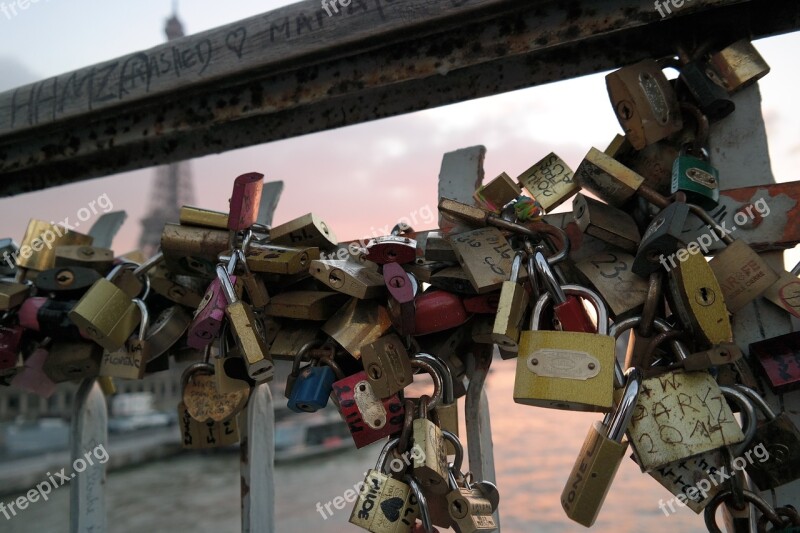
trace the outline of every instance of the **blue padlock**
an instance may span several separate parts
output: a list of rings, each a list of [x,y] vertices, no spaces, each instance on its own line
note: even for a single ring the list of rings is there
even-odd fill
[[[300,371],[290,393],[287,405],[290,410],[297,412],[315,412],[326,407],[332,390],[332,386],[336,378],[333,369],[329,366],[324,365],[320,366],[307,366]]]

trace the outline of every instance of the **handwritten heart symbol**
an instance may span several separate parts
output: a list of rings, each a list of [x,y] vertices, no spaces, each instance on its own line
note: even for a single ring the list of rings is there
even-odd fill
[[[396,522],[400,517],[400,511],[403,506],[403,499],[395,497],[382,502],[380,506],[383,513],[390,522]]]
[[[226,44],[227,48],[236,54],[237,58],[241,59],[243,54],[243,48],[246,37],[246,29],[242,27],[229,33],[226,37]]]

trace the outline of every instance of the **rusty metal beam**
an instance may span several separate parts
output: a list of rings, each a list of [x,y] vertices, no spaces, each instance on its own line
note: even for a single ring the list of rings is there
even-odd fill
[[[328,18],[317,0],[310,0],[135,54],[0,94],[0,197],[139,168],[147,167],[419,110],[601,71],[648,57],[674,53],[676,43],[693,44],[711,37],[723,45],[746,34],[756,38],[797,30],[800,25],[800,4],[794,0],[695,0],[663,20],[649,0],[562,1],[550,0],[354,0],[350,10]]]

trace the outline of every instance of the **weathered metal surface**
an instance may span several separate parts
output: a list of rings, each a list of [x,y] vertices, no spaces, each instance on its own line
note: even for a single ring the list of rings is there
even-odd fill
[[[256,532],[261,533],[273,533],[275,529],[275,489],[274,485],[275,429],[274,409],[270,387],[266,384],[260,384],[253,389],[248,403],[247,410],[240,415],[241,438],[240,443],[242,533]]]
[[[329,18],[315,0],[308,1],[96,66],[0,94],[0,195],[9,195],[128,170],[161,164],[578,76],[673,52],[675,42],[707,34],[726,42],[747,33],[759,37],[795,30],[800,24],[800,5],[792,0],[697,0],[662,20],[650,1],[614,0],[605,2],[540,0],[525,4],[509,0],[396,0],[392,2],[358,0],[345,12]]]
[[[107,427],[107,413],[105,396],[94,378],[82,381],[76,394],[70,430],[70,442],[72,465],[66,466],[67,476],[79,459],[87,465],[84,471],[80,473],[75,472],[70,483],[70,533],[82,533],[107,531],[105,487],[106,483],[106,464],[99,462],[93,452],[100,446],[107,451],[108,438]],[[87,464],[87,455],[93,459],[93,465]]]

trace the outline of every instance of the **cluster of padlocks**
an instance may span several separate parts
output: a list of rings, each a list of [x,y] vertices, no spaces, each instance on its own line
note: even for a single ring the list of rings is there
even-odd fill
[[[465,355],[498,349],[502,359],[516,359],[515,402],[537,407],[606,413],[591,427],[560,499],[568,518],[588,527],[594,523],[629,445],[638,466],[697,513],[705,512],[708,528],[715,532],[714,513],[723,502],[733,509],[755,503],[763,528],[800,526],[800,516],[787,503],[775,509],[748,488],[736,460],[747,456],[746,473],[760,491],[800,479],[800,433],[785,414],[775,414],[759,394],[763,382],[778,394],[800,383],[797,333],[753,344],[747,358],[735,343],[730,316],[757,298],[765,298],[800,318],[797,272],[774,272],[745,241],[736,239],[709,214],[720,200],[720,180],[705,151],[710,123],[734,111],[729,95],[765,75],[769,69],[749,42],[742,41],[697,60],[643,61],[607,75],[609,95],[624,131],[605,151],[591,149],[575,172],[552,153],[514,180],[504,173],[474,192],[473,203],[439,198],[440,228],[428,232],[397,225],[390,235],[359,242],[338,242],[326,224],[313,214],[270,227],[256,223],[264,176],[251,172],[235,179],[229,214],[184,205],[178,223],[165,225],[158,255],[136,261],[93,246],[91,237],[32,220],[21,243],[28,250],[0,285],[0,375],[6,384],[47,396],[59,382],[98,377],[109,391],[115,379],[139,379],[169,367],[169,358],[196,359],[182,375],[183,400],[177,409],[186,448],[225,446],[239,441],[238,417],[253,387],[273,379],[275,359],[293,364],[285,390],[289,408],[297,412],[318,412],[332,397],[358,448],[383,443],[376,467],[368,473],[349,521],[374,533],[410,531],[419,519],[428,532],[435,526],[466,532],[493,531],[500,496],[494,484],[463,473],[457,399],[465,394]],[[403,394],[420,371],[432,377],[433,392],[416,399]],[[728,471],[728,479],[700,492],[693,486],[710,473]],[[616,360],[616,339],[632,329],[625,365]],[[573,212],[558,221],[545,214],[572,197]],[[748,204],[747,216],[767,216],[767,200]],[[58,233],[49,247],[34,245],[44,232]],[[769,461],[751,460],[757,445],[771,452]],[[697,239],[684,231],[690,219],[700,221]],[[671,82],[660,69],[675,66],[681,75]],[[733,414],[741,411],[742,428]]]

